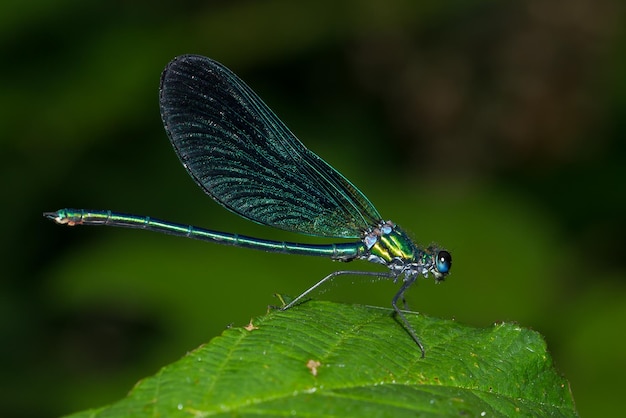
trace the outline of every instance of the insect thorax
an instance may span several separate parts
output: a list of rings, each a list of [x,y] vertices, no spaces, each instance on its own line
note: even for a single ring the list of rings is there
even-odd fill
[[[363,240],[368,252],[366,257],[368,261],[388,265],[398,262],[404,264],[414,262],[418,253],[416,246],[404,231],[390,221],[379,223],[379,226],[367,232]]]

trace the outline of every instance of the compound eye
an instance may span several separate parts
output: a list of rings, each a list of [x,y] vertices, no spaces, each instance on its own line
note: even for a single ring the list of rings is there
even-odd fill
[[[449,273],[452,263],[451,254],[444,250],[438,252],[436,258],[436,267],[439,272],[444,275]]]

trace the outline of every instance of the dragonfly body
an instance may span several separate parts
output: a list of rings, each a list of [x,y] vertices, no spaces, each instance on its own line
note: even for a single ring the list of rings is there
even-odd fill
[[[357,259],[363,260],[387,266],[394,276],[406,275],[410,277],[420,275],[428,277],[429,272],[433,274],[436,280],[442,280],[443,276],[439,271],[444,269],[444,265],[436,266],[435,249],[418,249],[404,231],[390,221],[381,222],[379,226],[366,232],[362,240],[354,242],[326,244],[310,244],[293,242],[266,240],[242,235],[210,230],[190,225],[174,223],[151,217],[121,213],[105,210],[68,209],[43,214],[57,223],[70,226],[83,225],[101,225],[141,229],[221,244],[278,253],[327,257],[333,260],[347,262]],[[445,258],[438,263],[445,263]]]
[[[344,262],[360,259],[387,266],[389,270],[385,272],[343,270],[331,273],[282,309],[287,309],[299,303],[312,291],[325,282],[339,275],[356,274],[402,279],[402,285],[392,300],[392,305],[409,333],[425,355],[423,345],[397,304],[399,300],[404,301],[404,293],[419,276],[428,277],[430,273],[437,282],[443,280],[449,272],[452,258],[447,251],[433,247],[422,248],[417,246],[402,229],[390,221],[385,221],[364,194],[336,170],[302,144],[252,90],[232,72],[217,62],[201,56],[188,55],[176,58],[166,67],[161,78],[160,97],[161,113],[167,134],[182,164],[197,184],[218,203],[241,216],[261,224],[309,235],[355,239],[351,242],[322,245],[266,240],[164,221],[154,218],[102,210],[66,209],[43,213],[46,217],[60,224],[73,225],[103,225],[142,229],[217,243],[273,252],[325,257]]]

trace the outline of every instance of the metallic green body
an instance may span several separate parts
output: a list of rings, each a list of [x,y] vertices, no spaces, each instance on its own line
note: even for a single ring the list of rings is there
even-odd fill
[[[418,251],[416,247],[403,230],[396,226],[389,233],[380,235],[378,241],[369,249],[372,256],[380,257],[382,265],[390,263],[395,259],[410,261],[415,261]]]

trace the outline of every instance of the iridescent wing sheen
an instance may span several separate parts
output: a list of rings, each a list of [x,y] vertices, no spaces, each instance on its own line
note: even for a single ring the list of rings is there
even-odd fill
[[[381,217],[369,200],[347,179],[318,156],[306,148],[251,89],[229,69],[206,57],[188,55],[175,58],[166,68],[161,77],[160,98],[161,114],[168,136],[183,165],[199,186],[218,203],[241,216],[259,223],[304,234],[332,237],[357,238],[369,227],[377,224]]]

